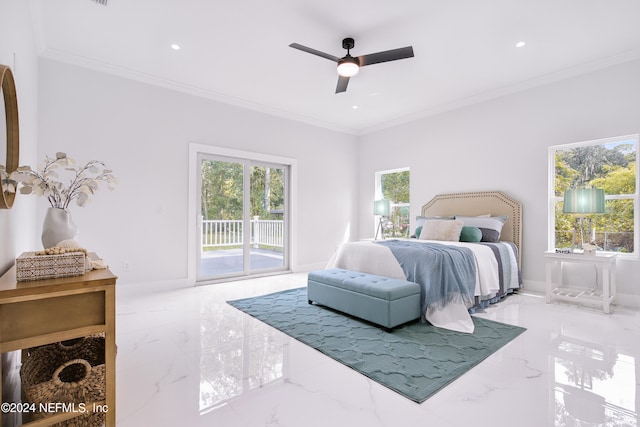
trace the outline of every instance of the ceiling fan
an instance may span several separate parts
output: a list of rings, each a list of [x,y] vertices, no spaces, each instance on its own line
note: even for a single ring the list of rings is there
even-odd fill
[[[358,72],[360,67],[385,62],[414,57],[413,49],[411,46],[354,57],[350,55],[350,50],[354,48],[355,43],[353,38],[345,38],[342,42],[342,47],[347,50],[347,55],[341,58],[295,43],[289,44],[290,47],[309,53],[337,62],[337,71],[339,76],[335,94],[336,93],[346,92],[350,77],[355,76]]]

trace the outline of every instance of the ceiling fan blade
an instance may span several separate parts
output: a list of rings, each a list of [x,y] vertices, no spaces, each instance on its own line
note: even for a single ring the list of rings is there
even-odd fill
[[[340,58],[305,46],[301,45],[297,43],[292,43],[288,46],[308,53],[309,53],[328,59],[332,61],[336,62],[340,61]]]
[[[335,94],[345,92],[347,88],[349,81],[350,77],[339,76],[337,85]]]
[[[360,66],[364,66],[379,63],[414,57],[413,48],[410,46],[407,47],[401,48],[365,55],[359,56],[358,59],[360,62]]]

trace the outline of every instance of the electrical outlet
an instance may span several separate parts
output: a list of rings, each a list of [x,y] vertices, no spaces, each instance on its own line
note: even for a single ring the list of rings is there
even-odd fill
[[[126,273],[127,272],[131,271],[131,266],[130,262],[126,261],[124,261],[123,264],[123,269]]]

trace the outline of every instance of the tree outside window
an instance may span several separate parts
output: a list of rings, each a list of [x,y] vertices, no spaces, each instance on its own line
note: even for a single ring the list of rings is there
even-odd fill
[[[376,173],[376,200],[381,199],[385,199],[391,201],[391,212],[385,228],[385,236],[388,237],[400,238],[409,237],[410,213],[410,172],[408,168],[394,170],[384,171]]]
[[[550,200],[552,208],[550,224],[552,228],[551,239],[551,247],[560,248],[568,248],[572,246],[576,219],[574,214],[563,214],[563,195],[566,190],[572,188],[599,188],[605,191],[606,214],[596,215],[585,215],[585,219],[592,224],[588,240],[597,245],[600,250],[614,252],[638,254],[638,234],[637,213],[638,207],[638,176],[636,167],[638,159],[638,135],[622,137],[553,147],[550,148],[550,163],[554,184]]]

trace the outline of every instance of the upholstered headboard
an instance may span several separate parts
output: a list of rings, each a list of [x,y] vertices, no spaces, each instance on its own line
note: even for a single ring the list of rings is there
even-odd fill
[[[447,216],[451,215],[468,216],[476,216],[490,214],[494,216],[507,216],[507,220],[503,227],[500,240],[513,242],[518,248],[518,259],[520,266],[522,247],[521,243],[522,235],[521,227],[522,221],[522,208],[521,203],[498,191],[489,192],[474,192],[439,194],[422,206],[422,216]]]

